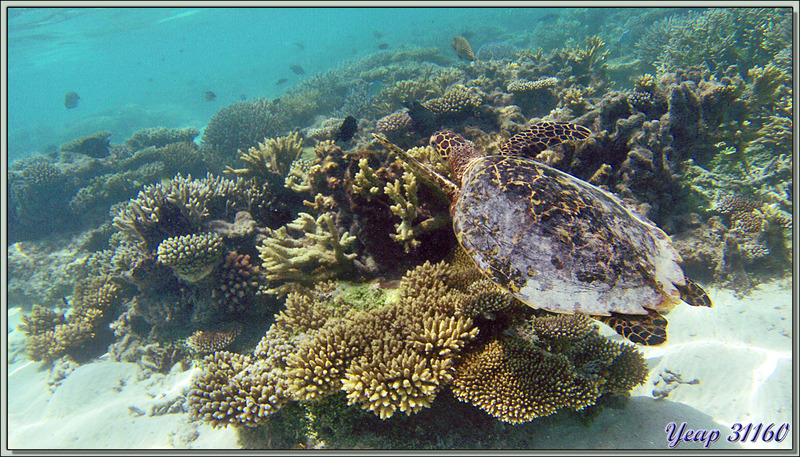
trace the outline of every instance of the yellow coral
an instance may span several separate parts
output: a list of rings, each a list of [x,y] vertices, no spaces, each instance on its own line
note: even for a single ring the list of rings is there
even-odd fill
[[[262,262],[263,270],[270,282],[269,286],[262,289],[263,293],[272,293],[284,295],[292,289],[291,283],[307,284],[331,278],[349,269],[356,254],[346,252],[356,239],[347,232],[340,233],[335,224],[333,214],[329,212],[323,214],[316,219],[308,213],[300,213],[296,220],[276,230],[268,229],[267,237],[258,248]],[[294,236],[299,233],[299,237]]]
[[[303,151],[302,147],[303,141],[299,136],[299,132],[295,132],[287,136],[275,138],[265,138],[263,143],[259,143],[257,147],[250,147],[247,152],[239,151],[239,158],[247,164],[246,168],[237,169],[226,167],[225,172],[239,176],[248,177],[254,176],[263,178],[275,173],[283,177],[287,176],[293,162],[299,158]]]

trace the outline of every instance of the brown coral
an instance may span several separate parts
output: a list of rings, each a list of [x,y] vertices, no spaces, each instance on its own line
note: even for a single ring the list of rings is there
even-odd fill
[[[454,85],[440,98],[433,99],[423,103],[423,106],[434,113],[441,115],[453,115],[467,113],[471,112],[481,106],[481,97],[475,90],[471,90],[462,85]]]
[[[469,402],[501,420],[511,423],[527,422],[535,418],[549,415],[564,407],[579,410],[593,404],[601,393],[589,381],[575,375],[573,368],[565,356],[547,356],[543,351],[518,341],[502,339],[496,339],[486,344],[469,349],[464,353],[451,388],[458,399]]]
[[[406,109],[389,114],[378,120],[376,124],[376,131],[383,133],[401,133],[409,131],[411,129],[413,122]]]
[[[558,78],[552,77],[541,77],[538,79],[533,81],[522,79],[513,81],[507,85],[508,92],[516,93],[519,92],[528,92],[542,89],[556,86],[558,83]]]
[[[231,322],[210,330],[199,330],[193,333],[186,341],[187,346],[196,353],[205,353],[219,351],[227,347],[234,342],[241,332],[242,327],[239,322]]]

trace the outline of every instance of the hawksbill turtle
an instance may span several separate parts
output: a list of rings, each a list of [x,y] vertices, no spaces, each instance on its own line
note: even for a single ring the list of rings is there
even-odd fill
[[[514,136],[499,146],[501,154],[485,156],[467,140],[452,132],[436,132],[429,141],[448,163],[454,177],[452,181],[432,170],[383,137],[372,135],[387,148],[395,152],[414,168],[440,184],[450,196],[453,228],[460,245],[488,279],[529,306],[557,313],[583,313],[597,318],[631,341],[645,345],[657,345],[666,341],[666,320],[660,313],[668,311],[682,300],[694,306],[711,306],[710,298],[700,286],[686,278],[679,264],[681,259],[667,235],[651,222],[633,213],[614,195],[566,173],[531,159],[540,151],[563,142],[588,138],[592,131],[579,125],[560,122],[540,122]]]

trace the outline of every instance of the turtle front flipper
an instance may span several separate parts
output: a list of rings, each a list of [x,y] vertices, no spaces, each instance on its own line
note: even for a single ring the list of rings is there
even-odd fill
[[[666,328],[668,324],[667,320],[657,312],[648,309],[648,315],[630,315],[613,313],[609,316],[596,316],[596,318],[610,327],[622,336],[632,342],[646,346],[653,346],[663,344],[667,338]]]
[[[532,125],[531,127],[513,136],[506,142],[499,146],[501,153],[505,155],[513,155],[534,158],[539,152],[564,142],[571,141],[578,141],[587,139],[593,133],[588,128],[575,124],[564,122],[560,122],[542,121]]]
[[[676,287],[680,293],[681,299],[691,306],[697,306],[712,307],[713,305],[707,293],[701,286],[691,279],[685,278],[685,285],[676,285]]]

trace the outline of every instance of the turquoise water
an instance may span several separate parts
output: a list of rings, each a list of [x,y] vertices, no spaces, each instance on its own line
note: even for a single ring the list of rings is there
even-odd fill
[[[386,8],[195,8],[13,9],[9,9],[9,147],[12,158],[43,151],[49,146],[108,127],[114,134],[111,141],[121,141],[139,128],[201,126],[220,108],[245,98],[274,97],[286,88],[349,59],[377,51],[380,42],[392,46],[435,46],[447,49],[452,36],[467,31],[514,34],[556,11],[549,9],[454,9],[442,8],[408,9]],[[64,94],[73,90],[81,96],[78,108],[64,109]],[[292,64],[302,65],[306,73],[298,76],[289,69]],[[210,104],[201,95],[210,89],[218,97]],[[274,83],[283,77],[290,81],[282,87]]]

